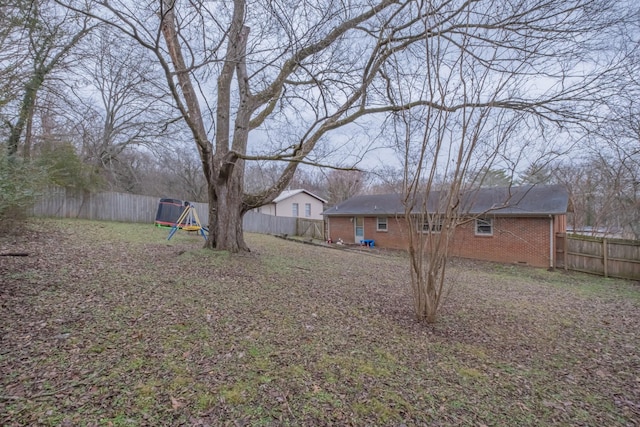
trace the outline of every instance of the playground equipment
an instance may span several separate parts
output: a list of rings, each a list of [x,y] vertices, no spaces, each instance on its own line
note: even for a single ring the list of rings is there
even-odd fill
[[[173,225],[166,240],[170,240],[179,228],[186,231],[197,231],[206,241],[207,239],[208,228],[202,226],[195,207],[188,202],[185,202],[184,210],[178,219]]]
[[[159,227],[170,227],[174,225],[174,220],[182,214],[185,206],[182,200],[167,198],[162,198],[159,202],[155,220],[154,224]]]

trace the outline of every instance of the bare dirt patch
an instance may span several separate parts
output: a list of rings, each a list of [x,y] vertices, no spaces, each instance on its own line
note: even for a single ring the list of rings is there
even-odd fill
[[[430,326],[414,322],[406,266],[403,256],[376,256],[295,243],[270,236],[248,235],[251,254],[239,255],[201,250],[201,238],[182,231],[166,242],[167,230],[150,226],[65,220],[35,222],[24,235],[0,237],[0,252],[26,252],[29,256],[0,256],[0,424],[10,426],[33,425],[499,425],[581,425],[636,426],[640,417],[640,290],[637,283],[518,267],[460,261],[453,263],[449,279],[454,285],[437,324]]]

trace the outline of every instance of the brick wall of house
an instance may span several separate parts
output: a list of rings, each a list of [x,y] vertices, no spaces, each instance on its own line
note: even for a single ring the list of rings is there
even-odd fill
[[[354,231],[353,218],[351,217],[329,217],[327,234],[328,232],[328,237],[336,243],[340,238],[346,243],[354,243],[355,229]]]
[[[406,230],[407,230],[404,218],[388,217],[387,220],[387,231],[377,231],[377,217],[372,217],[370,218],[365,218],[365,234],[366,238],[375,240],[376,244],[381,247],[395,249],[406,249],[407,234]]]
[[[451,249],[453,255],[468,258],[509,263],[520,263],[540,267],[547,267],[551,264],[549,259],[550,249],[550,218],[510,217],[495,217],[493,221],[493,236],[481,236],[475,235],[475,225],[473,221],[459,227],[456,232]],[[374,239],[377,247],[397,249],[406,249],[407,229],[404,220],[391,217],[387,219],[387,231],[377,231],[377,217],[364,217],[364,239]],[[335,241],[340,238],[346,243],[354,243],[355,232],[352,218],[346,217],[330,217],[329,224],[330,237]],[[554,222],[554,233],[564,231],[566,223],[565,215],[558,215]]]
[[[406,238],[405,228],[402,219],[399,220],[393,217],[388,217],[387,222],[387,231],[377,231],[377,217],[364,217],[364,239],[374,239],[377,245],[381,247],[395,249],[405,249],[404,242]],[[355,229],[353,221],[353,217],[330,217],[329,222],[329,237],[334,241],[341,239],[346,243],[355,244]]]
[[[452,254],[462,257],[509,263],[518,263],[541,267],[549,267],[550,241],[550,218],[508,217],[498,217],[493,219],[493,236],[481,236],[475,235],[475,223],[471,222],[459,227],[456,231],[452,247]]]

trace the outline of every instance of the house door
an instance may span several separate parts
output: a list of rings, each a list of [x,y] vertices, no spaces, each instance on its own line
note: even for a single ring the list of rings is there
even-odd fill
[[[361,242],[359,241],[364,239],[364,217],[355,217],[354,221],[355,233],[355,238],[354,243],[359,243]]]

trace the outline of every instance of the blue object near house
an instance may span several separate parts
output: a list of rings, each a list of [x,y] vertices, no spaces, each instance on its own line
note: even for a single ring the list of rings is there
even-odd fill
[[[363,240],[360,240],[360,244],[363,246],[374,247],[375,245],[375,241],[371,239],[367,239]]]

